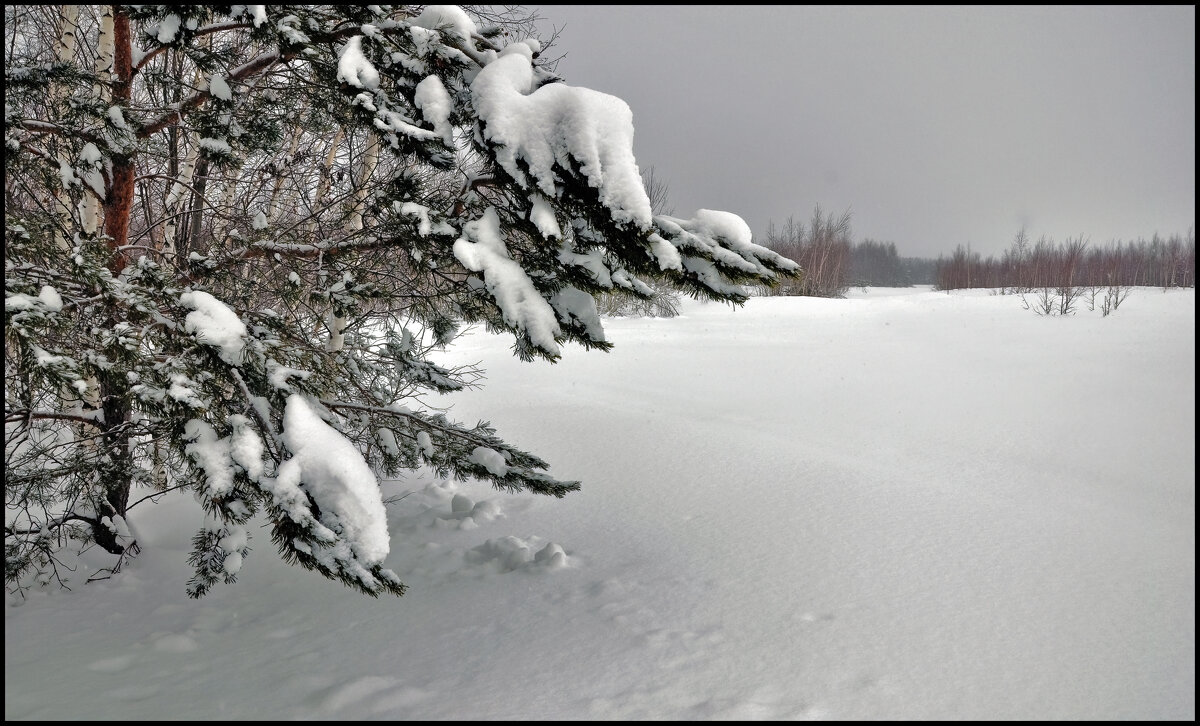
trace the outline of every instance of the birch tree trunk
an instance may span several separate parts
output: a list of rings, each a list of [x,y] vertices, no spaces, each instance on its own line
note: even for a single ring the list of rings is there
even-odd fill
[[[378,162],[379,152],[378,138],[373,134],[369,134],[365,148],[362,163],[355,181],[350,215],[345,226],[345,232],[354,233],[363,230],[363,207],[369,193],[369,184]],[[344,347],[344,339],[348,318],[338,315],[331,304],[327,316],[326,323],[329,333],[326,348],[329,352],[341,351]]]
[[[60,22],[56,58],[61,63],[74,64],[76,54],[79,6],[75,5],[64,5]],[[54,237],[56,246],[65,253],[71,249],[71,241],[67,239],[66,230],[71,228],[70,209],[70,195],[65,186],[56,189],[54,194],[56,211],[60,222],[55,226]],[[52,90],[53,103],[56,107],[64,104],[69,91],[67,87],[59,85]],[[61,147],[57,160],[61,167],[71,165],[71,159],[67,150]]]

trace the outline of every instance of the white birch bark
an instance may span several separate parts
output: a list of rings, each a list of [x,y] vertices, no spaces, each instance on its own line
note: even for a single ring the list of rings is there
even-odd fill
[[[76,59],[79,5],[64,5],[60,22],[56,56],[59,63],[74,64]],[[54,194],[56,211],[60,220],[54,231],[55,244],[60,250],[69,251],[72,246],[63,230],[71,228],[70,196],[66,188],[59,187]],[[53,107],[59,108],[65,105],[69,89],[57,84],[52,91]],[[57,160],[61,166],[69,166],[71,162],[69,152],[63,143],[60,147]]]

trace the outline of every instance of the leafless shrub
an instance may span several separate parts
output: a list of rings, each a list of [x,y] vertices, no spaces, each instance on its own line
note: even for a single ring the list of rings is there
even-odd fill
[[[1130,286],[1116,285],[1112,285],[1107,288],[1103,299],[1101,302],[1101,308],[1102,316],[1106,317],[1119,308],[1120,304],[1127,298],[1130,293],[1132,288]]]
[[[765,246],[798,263],[804,272],[798,281],[782,285],[774,290],[773,294],[825,297],[843,297],[849,288],[848,278],[850,249],[850,214],[848,210],[836,219],[831,215],[826,215],[818,205],[814,209],[813,215],[808,226],[789,218],[780,231],[772,223],[769,227]]]
[[[1032,309],[1036,314],[1044,316],[1050,316],[1054,314],[1057,309],[1056,300],[1054,293],[1050,288],[1045,287],[1026,293],[1020,293],[1025,309]]]

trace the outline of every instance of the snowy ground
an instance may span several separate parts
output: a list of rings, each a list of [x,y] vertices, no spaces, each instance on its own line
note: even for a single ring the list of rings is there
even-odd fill
[[[239,582],[194,602],[184,596],[185,556],[197,514],[180,498],[132,517],[146,551],[118,577],[69,591],[37,595],[5,608],[5,719],[669,719],[1024,719],[1194,719],[1195,703],[1195,292],[1139,288],[1110,318],[1084,309],[1072,318],[1039,318],[1012,297],[905,290],[853,291],[849,300],[755,299],[740,310],[688,302],[682,318],[609,320],[610,355],[571,349],[559,365],[521,363],[508,354],[508,341],[478,332],[459,341],[449,360],[484,362],[487,387],[455,398],[455,418],[492,420],[506,439],[551,461],[559,478],[581,478],[585,488],[563,500],[499,494],[482,485],[438,482],[421,475],[385,484],[392,531],[390,565],[412,589],[404,598],[374,601],[277,560],[266,533],[259,531]]]

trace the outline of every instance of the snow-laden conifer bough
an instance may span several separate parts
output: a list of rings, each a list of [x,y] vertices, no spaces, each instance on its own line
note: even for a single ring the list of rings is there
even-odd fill
[[[6,580],[11,590],[54,575],[64,548],[92,541],[120,560],[132,551],[137,525],[127,515],[148,496],[178,489],[193,494],[208,513],[206,526],[194,537],[192,596],[235,578],[252,545],[251,518],[265,516],[281,556],[372,595],[405,589],[384,563],[390,544],[377,478],[426,465],[444,476],[478,478],[500,488],[563,496],[579,483],[552,478],[545,462],[500,440],[487,422],[468,427],[445,417],[428,394],[469,387],[477,371],[440,366],[429,358],[466,323],[512,334],[517,357],[556,361],[566,342],[609,349],[593,297],[604,292],[647,298],[647,279],[666,279],[697,297],[741,303],[744,283],[769,284],[795,272],[795,264],[751,242],[749,226],[733,214],[702,209],[689,219],[653,215],[632,150],[633,114],[621,99],[566,83],[538,64],[539,43],[477,21],[458,7],[294,6],[278,14],[263,6],[90,6],[64,13],[55,48],[28,37],[5,71],[6,204]],[[75,36],[85,35],[97,54],[79,52]]]

